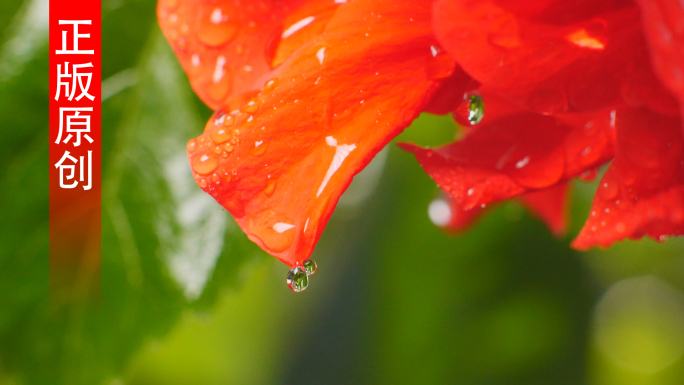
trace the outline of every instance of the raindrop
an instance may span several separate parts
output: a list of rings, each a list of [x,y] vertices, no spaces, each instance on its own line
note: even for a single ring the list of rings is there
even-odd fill
[[[230,22],[223,22],[224,16],[219,9],[215,9],[203,16],[210,22],[201,22],[198,34],[199,40],[204,44],[211,47],[216,47],[224,45],[233,39],[236,35],[239,27],[235,24]]]
[[[429,53],[430,53],[427,59],[426,72],[429,79],[434,80],[447,78],[453,74],[456,64],[453,58],[439,47],[434,45],[430,46]]]
[[[195,140],[193,139],[188,142],[186,148],[187,146],[187,151],[190,153],[194,152],[197,148],[197,144]]]
[[[250,100],[244,107],[243,105],[242,111],[252,114],[257,112],[259,108],[259,106],[256,101],[257,100]]]
[[[308,284],[308,277],[305,268],[297,266],[289,270],[287,277],[287,285],[295,292],[299,292],[303,291],[307,288]]]
[[[316,273],[317,269],[317,264],[312,260],[308,259],[303,262],[303,266],[305,270],[307,275],[313,275]]]
[[[230,133],[229,135],[227,131],[227,130],[223,128],[219,128],[219,129],[212,131],[210,135],[215,144],[221,144],[227,142],[231,137]]]
[[[541,88],[532,93],[528,101],[528,106],[534,111],[546,115],[553,115],[559,113],[566,112],[568,108],[568,102],[565,93],[560,90],[551,88]]]
[[[270,79],[264,86],[263,91],[265,92],[269,92],[273,90],[278,84],[278,83],[277,79]]]
[[[213,172],[218,166],[218,160],[214,157],[208,154],[204,154],[193,159],[192,166],[193,170],[199,174],[203,175],[207,175]]]
[[[456,109],[456,116],[459,123],[466,126],[468,125],[472,126],[481,122],[484,117],[485,110],[484,101],[482,97],[479,93],[473,92],[464,94],[464,102]]]
[[[585,182],[589,182],[593,181],[596,178],[597,174],[597,169],[592,169],[585,171],[579,175],[579,179]]]
[[[599,188],[599,192],[602,198],[606,200],[612,200],[618,195],[619,187],[617,183],[611,182],[603,182]]]
[[[275,190],[276,186],[276,182],[275,180],[271,180],[264,189],[263,191],[266,195],[271,196]]]

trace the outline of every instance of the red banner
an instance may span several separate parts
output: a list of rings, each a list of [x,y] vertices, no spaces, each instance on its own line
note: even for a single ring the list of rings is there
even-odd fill
[[[49,227],[50,245],[50,289],[52,300],[62,302],[71,298],[99,298],[100,285],[101,231],[101,2],[97,0],[49,0],[50,89],[50,126],[49,130],[50,150],[50,189]]]

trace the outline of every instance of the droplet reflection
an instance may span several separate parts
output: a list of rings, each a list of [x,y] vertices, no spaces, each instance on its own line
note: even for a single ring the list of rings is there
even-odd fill
[[[295,292],[302,292],[307,288],[308,284],[308,278],[306,270],[300,266],[296,266],[289,271],[287,277],[287,283],[291,290]]]
[[[312,275],[316,273],[317,269],[317,265],[314,260],[307,259],[307,260],[303,262],[303,266],[307,274],[308,275]]]

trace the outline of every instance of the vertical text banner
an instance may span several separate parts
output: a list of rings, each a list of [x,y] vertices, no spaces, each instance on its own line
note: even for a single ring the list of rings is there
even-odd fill
[[[59,302],[87,299],[99,299],[100,285],[101,229],[101,0],[49,0],[50,91],[49,164],[49,194],[50,290],[51,300]]]

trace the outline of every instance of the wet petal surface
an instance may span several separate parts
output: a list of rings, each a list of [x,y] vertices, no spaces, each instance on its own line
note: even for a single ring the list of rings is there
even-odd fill
[[[353,178],[389,140],[407,126],[427,105],[442,83],[454,75],[454,60],[442,60],[433,55],[429,2],[374,0],[341,3],[317,35],[307,37],[296,49],[286,47],[284,56],[274,78],[266,82],[260,92],[233,112],[218,111],[208,124],[203,135],[188,144],[189,157],[198,184],[228,210],[251,239],[290,266],[300,264],[309,257],[340,196]],[[315,25],[312,19],[300,23],[282,33],[281,42]]]
[[[616,121],[618,128],[616,155],[614,160],[600,182],[589,217],[584,227],[572,245],[577,248],[584,249],[598,245],[607,246],[616,241],[627,238],[639,238],[645,235],[661,240],[670,235],[681,235],[684,231],[684,141],[681,130],[681,122],[679,118],[660,115],[644,110],[619,110],[617,114]]]

